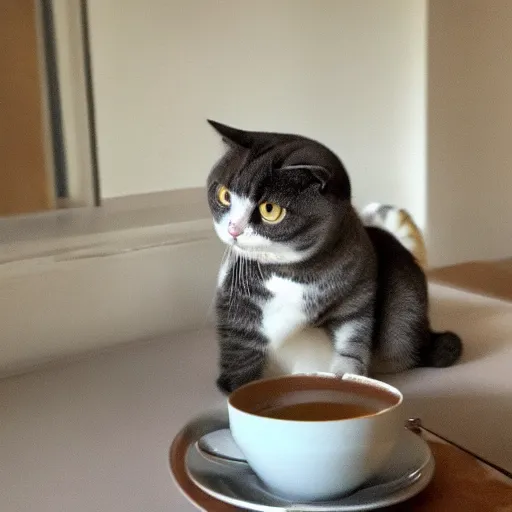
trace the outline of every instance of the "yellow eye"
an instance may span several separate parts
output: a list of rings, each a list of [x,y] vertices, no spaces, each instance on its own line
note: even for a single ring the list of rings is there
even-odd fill
[[[263,221],[272,224],[276,224],[282,221],[286,213],[286,209],[274,203],[265,202],[259,205],[259,211]]]
[[[221,186],[218,190],[217,197],[220,203],[224,206],[229,206],[231,203],[231,199],[229,190],[224,186]]]

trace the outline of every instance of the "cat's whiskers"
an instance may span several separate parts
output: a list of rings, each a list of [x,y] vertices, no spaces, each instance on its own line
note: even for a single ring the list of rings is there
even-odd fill
[[[233,251],[231,246],[228,246],[228,251],[226,257],[226,259],[232,260],[231,261],[226,270],[226,275],[225,280],[230,279],[226,286],[226,289],[229,290],[228,301],[228,309],[232,308],[231,307],[235,286],[234,271],[234,266],[236,263],[236,256]]]
[[[263,283],[264,279],[263,273],[259,256],[267,253],[261,253],[260,251],[243,249],[237,246],[232,246],[234,250],[233,251],[234,256],[240,261],[241,271],[241,278],[242,280],[241,285],[246,293],[249,295],[251,286],[251,280],[258,277]]]
[[[243,258],[241,254],[236,254],[235,265],[234,279],[235,283],[233,292],[232,297],[233,305],[238,308],[238,304],[236,300],[236,295],[237,297],[236,290],[241,289],[242,277],[242,270]]]
[[[231,275],[230,289],[229,302],[229,308],[230,312],[234,302],[235,292],[237,284],[237,275],[238,269],[237,271],[238,263],[238,256],[237,254],[233,252],[233,264]]]
[[[245,284],[247,295],[250,296],[250,290],[251,286],[250,279],[250,272],[252,267],[251,263],[248,258],[245,258]]]
[[[252,283],[253,278],[254,280],[254,262],[250,261],[248,261],[247,266],[249,270],[249,271],[247,274],[247,286],[250,290]]]
[[[221,259],[220,268],[222,269],[224,266],[226,262],[230,257],[232,252],[232,248],[228,245],[225,249]],[[216,294],[214,293],[207,310],[206,315],[207,319],[211,318],[211,317],[214,307],[216,300]]]
[[[263,273],[261,267],[261,265],[259,261],[256,261],[257,265],[257,267],[261,281],[263,282],[264,280]]]
[[[231,306],[233,296],[235,287],[235,275],[234,275],[236,263],[236,255],[232,249],[231,245],[229,248],[229,257],[231,261],[229,273],[230,282],[229,283],[229,305]]]
[[[241,291],[244,296],[247,292],[245,284],[245,279],[246,263],[246,259],[244,255],[241,256],[240,273],[240,287]]]
[[[251,283],[251,270],[252,266],[250,261],[246,258],[246,266],[245,279],[246,287],[248,295],[250,295]]]

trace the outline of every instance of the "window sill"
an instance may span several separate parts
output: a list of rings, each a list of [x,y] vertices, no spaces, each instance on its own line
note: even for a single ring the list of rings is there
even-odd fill
[[[204,188],[196,188],[125,197],[106,200],[101,207],[83,207],[62,209],[39,214],[4,218],[0,220],[0,277],[8,264],[24,265],[30,260],[54,258],[58,261],[68,257],[107,254],[130,249],[136,250],[144,241],[158,243],[167,239],[169,243],[179,243],[211,235],[211,218],[206,204]]]
[[[0,323],[3,327],[2,346],[0,353],[0,375],[18,373],[42,363],[118,344],[164,336],[181,331],[209,326],[212,319],[210,312],[217,271],[223,249],[214,232],[203,189],[189,189],[109,200],[100,208],[76,208],[29,216],[4,219],[0,221]]]

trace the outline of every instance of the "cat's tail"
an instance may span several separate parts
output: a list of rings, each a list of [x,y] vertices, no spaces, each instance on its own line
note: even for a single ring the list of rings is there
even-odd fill
[[[442,368],[451,366],[460,358],[463,348],[462,342],[459,336],[454,333],[449,331],[441,332],[437,332],[431,331],[429,343],[424,348],[420,356],[420,366],[427,367],[433,367]]]
[[[364,208],[361,213],[361,218],[365,226],[377,227],[386,231],[393,235],[402,245],[412,253],[418,263],[423,269],[427,269],[427,256],[426,247],[423,235],[421,231],[415,223],[411,216],[405,209],[394,206],[377,203],[371,203]]]
[[[395,206],[372,203],[365,207],[360,215],[365,226],[377,227],[390,233],[407,249],[411,252],[419,265],[426,271],[427,265],[427,253],[424,238],[420,230],[406,210]],[[429,331],[429,337],[419,356],[419,366],[426,367],[435,367],[439,368],[451,366],[460,358],[463,350],[462,342],[459,336],[449,331],[441,332]]]

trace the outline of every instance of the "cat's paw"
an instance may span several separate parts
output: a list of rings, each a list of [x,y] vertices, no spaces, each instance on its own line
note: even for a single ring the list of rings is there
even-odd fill
[[[352,359],[339,357],[332,365],[331,370],[333,373],[341,378],[345,373],[367,377],[369,372],[367,367],[361,363]]]

